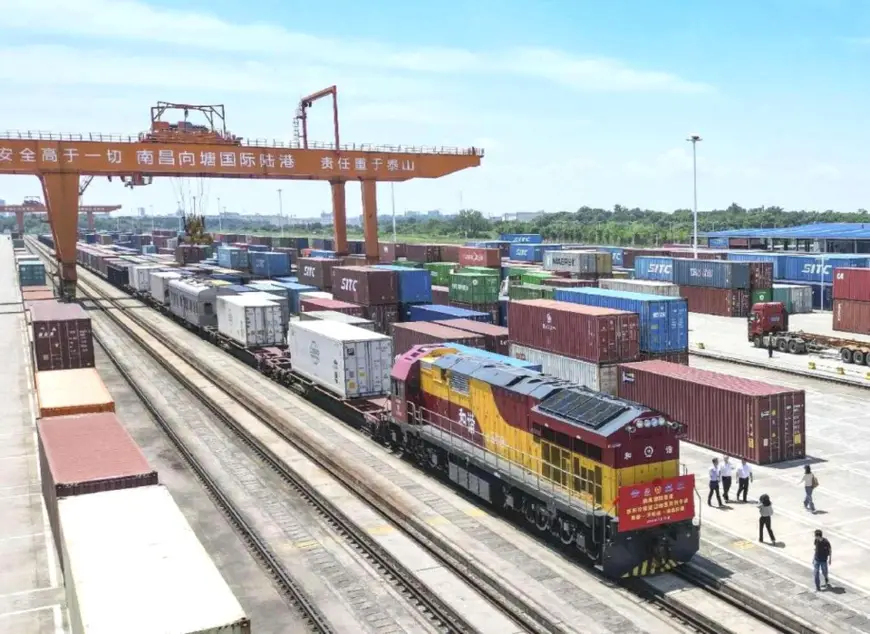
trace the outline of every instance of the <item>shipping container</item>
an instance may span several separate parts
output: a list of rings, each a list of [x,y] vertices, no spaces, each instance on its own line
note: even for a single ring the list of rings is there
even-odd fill
[[[215,281],[199,281],[189,278],[189,279],[169,280],[169,308],[171,313],[193,326],[202,327],[217,327],[216,300],[218,294],[236,294],[230,285],[220,285]]]
[[[502,326],[509,327],[508,320],[508,309],[510,298],[508,297],[499,297],[499,319],[497,323]]]
[[[375,325],[375,331],[382,334],[389,335],[391,324],[398,322],[401,314],[400,305],[394,304],[382,304],[362,307],[362,316],[372,321]]]
[[[518,234],[504,233],[500,235],[500,240],[508,243],[527,244],[537,244],[543,242],[543,236],[540,234]]]
[[[288,347],[294,371],[345,399],[364,398],[388,394],[390,389],[390,377],[393,361],[393,345],[390,337],[361,328],[332,321],[298,321],[290,324],[288,337],[289,343]]]
[[[480,335],[484,338],[484,349],[490,352],[504,356],[509,356],[508,342],[509,336],[508,328],[484,322],[466,319],[449,319],[433,322],[460,330]]]
[[[136,264],[129,269],[129,284],[134,290],[143,293],[150,293],[151,288],[150,276],[152,272],[156,271],[167,270],[164,266],[152,264]]]
[[[298,314],[300,311],[300,294],[312,291],[316,291],[317,287],[296,282],[282,281],[277,282],[287,290],[287,294],[289,307],[291,314]]]
[[[740,289],[736,290],[695,286],[680,286],[680,295],[687,300],[688,310],[691,312],[730,317],[747,317],[750,309],[750,293],[746,290]]]
[[[249,268],[248,250],[235,247],[218,247],[217,254],[218,263],[221,267],[238,270],[244,270]]]
[[[449,262],[429,262],[424,265],[426,270],[430,271],[432,285],[449,286],[450,276],[458,267],[457,263]]]
[[[375,325],[373,321],[360,317],[330,310],[316,311],[302,312],[299,316],[301,321],[314,320],[331,321],[351,325],[373,331],[375,331]]]
[[[38,372],[56,370],[91,368],[95,366],[94,346],[91,319],[81,305],[72,303],[62,303],[55,301],[34,302],[30,310],[35,365]]]
[[[772,267],[772,274],[775,279],[780,279],[780,263],[786,255],[780,254],[744,252],[739,252],[729,251],[727,254],[727,259],[732,261],[749,262],[763,262],[770,263]]]
[[[441,255],[441,248],[439,245],[425,244],[406,244],[406,258],[411,261],[422,262],[437,262],[442,260]]]
[[[379,245],[380,261],[384,263],[392,263],[405,256],[405,245],[400,243],[382,243]]]
[[[750,282],[750,289],[753,290],[771,289],[774,280],[773,271],[773,264],[769,262],[749,262]]]
[[[493,248],[469,247],[459,247],[459,264],[463,266],[481,266],[498,268],[501,264],[501,254],[499,249]]]
[[[300,283],[311,285],[319,288],[325,290],[331,289],[332,283],[332,268],[341,264],[338,259],[318,258],[299,258],[297,268],[297,275]]]
[[[753,289],[750,293],[750,307],[758,303],[766,303],[772,301],[772,288],[768,288],[764,289]]]
[[[793,390],[739,377],[661,361],[647,361],[619,366],[618,396],[651,408],[671,420],[684,425],[688,441],[728,455],[758,464],[771,464],[804,458],[806,454],[805,397],[803,390]]]
[[[238,295],[223,295],[217,297],[217,317],[219,333],[246,348],[282,345],[285,340],[285,333],[282,323],[282,309],[278,302],[258,296],[254,293],[246,293]]]
[[[772,294],[772,301],[782,303],[789,314],[796,314],[811,313],[813,310],[813,290],[810,286],[804,285],[783,284],[777,283],[773,285]]]
[[[457,329],[437,323],[424,321],[416,321],[404,323],[396,323],[392,325],[393,348],[397,356],[403,354],[416,345],[433,344],[441,344],[452,341],[476,348],[485,349],[484,337],[475,333]]]
[[[717,260],[707,260],[680,258],[673,258],[673,282],[681,286],[690,286],[725,289],[739,289],[750,290],[750,276],[749,263]]]
[[[832,296],[834,300],[848,300],[864,302],[870,302],[870,269],[866,268],[845,268],[837,268],[834,273]]]
[[[255,291],[268,293],[283,298],[288,298],[289,294],[288,289],[283,285],[276,281],[270,280],[261,280],[259,281],[254,281],[246,285],[248,287]]]
[[[612,266],[617,267],[622,267],[624,260],[624,247],[604,246],[596,246],[594,250],[611,253]]]
[[[37,420],[37,435],[42,492],[58,555],[62,555],[58,517],[58,500],[62,498],[105,491],[158,484],[157,472],[150,467],[141,450],[118,420],[114,413],[98,413],[73,416],[60,416]]]
[[[362,305],[396,304],[398,300],[398,284],[396,272],[372,267],[342,267],[332,268],[332,293],[336,299]]]
[[[685,365],[689,365],[689,354],[687,349],[686,351],[661,353],[655,353],[641,352],[638,361],[657,360],[666,361],[672,363]]]
[[[601,279],[598,283],[600,288],[610,290],[643,293],[668,297],[679,297],[679,287],[672,283],[643,279],[632,280],[630,279]]]
[[[18,263],[19,281],[20,286],[24,287],[33,286],[44,286],[46,283],[46,277],[44,265],[41,261],[22,261]]]
[[[544,256],[544,268],[549,271],[563,271],[573,275],[580,274],[588,274],[603,275],[610,274],[612,270],[612,257],[610,253],[606,253],[590,251],[565,250],[561,251],[545,251]]]
[[[328,310],[340,312],[360,317],[364,317],[364,309],[359,305],[331,298],[309,297],[307,292],[300,295],[300,314],[304,312]]]
[[[525,360],[499,354],[486,350],[454,342],[446,342],[444,346],[455,350],[461,354],[483,359],[534,372],[542,372],[541,365]]]
[[[641,256],[635,258],[634,276],[639,280],[647,280],[672,283],[674,280],[674,273],[673,258],[662,256]]]
[[[635,360],[639,353],[639,319],[637,314],[617,310],[544,299],[538,300],[510,301],[509,306],[509,325],[511,342],[525,346],[595,363],[606,363]]]
[[[598,392],[612,395],[616,395],[617,364],[596,364],[565,356],[532,348],[527,346],[511,343],[510,348],[511,356],[531,363],[540,364],[542,373],[587,387]]]
[[[861,334],[870,334],[870,302],[845,299],[833,299],[833,330]]]
[[[102,381],[96,369],[92,368],[45,371],[35,373],[36,392],[39,418],[106,412],[114,412],[115,406],[113,399]]]
[[[449,287],[445,286],[435,285],[433,283],[432,290],[432,304],[448,305],[449,301]]]
[[[545,245],[541,244],[533,244],[515,243],[510,245],[509,256],[510,261],[533,262],[542,262],[543,258]],[[561,246],[554,245],[549,250],[561,250]]]
[[[555,276],[553,272],[540,269],[528,269],[521,274],[520,281],[522,284],[531,285],[541,285],[542,282],[546,280],[551,279]]]
[[[646,352],[669,352],[685,350],[688,346],[688,310],[686,300],[679,297],[670,297],[641,293],[594,288],[587,289],[557,289],[554,299],[585,305],[626,311],[639,315],[640,350]]]
[[[249,254],[251,272],[255,275],[266,277],[277,277],[289,275],[291,271],[290,260],[290,256],[286,253],[270,251],[263,252],[253,252]]]
[[[539,284],[514,284],[508,287],[508,298],[512,300],[539,299],[553,299],[556,287]]]
[[[635,268],[636,258],[640,257],[649,256],[655,257],[660,256],[668,256],[669,254],[668,249],[656,248],[641,248],[625,247],[623,250],[623,261],[622,266],[625,268]]]
[[[300,292],[299,297],[300,302],[309,299],[333,299],[333,294],[328,292],[317,290],[311,291]]]
[[[461,270],[450,275],[449,290],[449,300],[471,304],[490,304],[498,301],[499,292],[501,281],[499,275],[489,275]]]
[[[381,269],[396,272],[398,288],[397,297],[399,303],[432,303],[432,276],[428,271],[409,267],[390,265],[377,265],[371,268]]]
[[[442,245],[437,245],[439,249],[438,259],[443,262],[456,263],[458,264],[459,260],[459,252],[460,246],[455,244],[440,244]]]
[[[489,304],[468,303],[451,300],[449,305],[452,307],[469,311],[472,313],[484,313],[489,317],[485,321],[495,324],[499,324],[500,305],[497,301]]]
[[[846,256],[828,254],[826,255],[787,255],[782,258],[779,271],[779,279],[799,283],[820,283],[831,284],[834,278],[833,271],[837,268],[866,268],[868,264],[868,257]]]
[[[280,295],[267,291],[256,291],[249,294],[245,294],[245,298],[258,298],[274,302],[279,306],[281,315],[281,327],[282,333],[286,331],[286,327],[290,320],[289,301],[286,295]]]
[[[478,321],[483,321],[492,323],[492,317],[489,313],[469,310],[462,308],[451,306],[431,304],[414,306],[410,310],[411,321],[436,321],[450,319],[472,319]]]
[[[251,634],[250,622],[210,556],[198,539],[167,489],[157,485],[64,498],[58,502],[65,587],[70,630],[74,634],[135,632],[173,634]]]
[[[149,292],[153,300],[164,305],[169,305],[169,283],[173,280],[177,280],[182,278],[181,274],[177,272],[167,271],[153,271],[150,273]]]
[[[132,263],[116,260],[118,261],[111,261],[107,263],[107,278],[110,284],[120,288],[129,286],[129,273]]]

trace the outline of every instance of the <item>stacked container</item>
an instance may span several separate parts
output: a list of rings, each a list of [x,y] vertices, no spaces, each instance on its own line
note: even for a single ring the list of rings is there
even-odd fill
[[[450,282],[450,275],[458,268],[456,263],[450,262],[429,262],[424,264],[425,269],[429,271],[431,275],[431,284],[441,286],[448,286]]]
[[[393,338],[393,349],[397,355],[403,354],[416,345],[443,343],[450,341],[458,342],[471,347],[485,349],[485,341],[482,335],[471,332],[450,327],[439,323],[416,321],[417,322],[399,323],[393,324],[392,328]]]
[[[35,377],[38,412],[38,418],[107,412],[114,412],[115,407],[113,399],[102,381],[96,369],[92,368],[59,370],[36,372]]]
[[[600,288],[609,290],[642,293],[670,297],[680,297],[680,290],[678,286],[674,284],[666,282],[661,282],[645,279],[601,279],[599,283]]]
[[[282,309],[278,302],[261,297],[258,293],[246,293],[238,295],[226,295],[217,297],[218,332],[244,348],[253,348],[280,345],[284,344],[285,334],[282,324]]]
[[[378,265],[373,268],[395,272],[397,281],[397,293],[400,315],[408,315],[411,305],[422,304],[429,304],[433,302],[432,293],[432,276],[428,271],[404,266],[384,265]]]
[[[364,317],[365,312],[363,307],[352,303],[325,297],[313,297],[308,293],[304,293],[299,296],[299,313],[328,310],[342,313],[359,317]]]
[[[501,266],[501,254],[498,248],[473,247],[467,246],[465,247],[459,247],[459,264],[462,266],[479,266],[497,268]]]
[[[249,253],[251,272],[255,275],[265,277],[278,277],[290,275],[290,256],[286,253],[270,251],[263,252],[253,252]]]
[[[612,272],[612,257],[610,253],[606,253],[590,251],[565,250],[561,251],[546,251],[543,258],[544,268],[548,271],[566,272],[573,277],[597,278],[610,276]]]
[[[407,260],[424,263],[431,262],[437,262],[442,261],[441,254],[441,246],[430,244],[407,244],[405,249]]]
[[[79,304],[42,301],[33,303],[30,309],[35,365],[38,372],[54,370],[64,370],[95,367],[94,347],[91,320],[84,309]]]
[[[46,283],[45,269],[43,263],[39,261],[21,261],[18,263],[19,283],[21,287],[40,286],[44,286]]]
[[[747,317],[751,306],[751,263],[729,261],[674,258],[673,263],[674,282],[679,285],[681,295],[688,300],[689,311],[708,314],[732,317]]]
[[[325,310],[323,311],[317,311],[303,312],[299,314],[300,321],[317,320],[330,321],[342,323],[370,330],[375,331],[374,323],[370,320],[352,315],[336,311]]]
[[[364,316],[374,322],[377,331],[381,333],[389,333],[389,325],[399,320],[399,304],[398,275],[395,270],[367,267],[334,267],[332,291],[336,299],[343,300],[362,306]]]
[[[670,283],[674,281],[674,275],[673,258],[664,256],[641,256],[635,258],[634,274],[636,279],[641,280],[646,280]]]
[[[452,319],[436,321],[435,323],[478,335],[484,337],[484,347],[487,351],[504,356],[509,356],[509,332],[506,327],[468,319]]]
[[[298,314],[300,311],[299,299],[300,293],[317,290],[317,288],[313,286],[296,282],[275,282],[287,289],[288,305],[291,314]]]
[[[833,290],[833,330],[863,334],[870,334],[870,269],[864,268],[837,268],[834,273]]]
[[[774,283],[772,290],[772,301],[782,303],[789,314],[811,313],[813,310],[813,292],[811,287],[807,285],[796,285],[780,283]]]
[[[320,258],[298,258],[297,275],[299,283],[314,286],[323,290],[330,290],[332,285],[332,268],[341,264],[338,259]]]
[[[432,305],[418,305],[411,308],[409,316],[411,321],[437,321],[451,319],[469,319],[493,323],[492,316],[488,313],[470,310],[460,307],[430,304]]]

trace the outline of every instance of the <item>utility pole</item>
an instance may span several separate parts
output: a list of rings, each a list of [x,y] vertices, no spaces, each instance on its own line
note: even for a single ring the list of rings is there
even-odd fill
[[[279,220],[280,232],[282,237],[284,236],[283,217],[282,189],[278,187],[277,193],[278,191],[279,211]]]
[[[698,259],[698,216],[697,193],[697,156],[696,149],[697,145],[702,139],[699,135],[694,134],[685,140],[692,143],[693,167],[693,255],[694,259]]]
[[[221,204],[220,197],[217,197],[217,205],[219,224],[219,232],[222,232],[222,224],[221,220],[222,214],[221,209]]]
[[[395,194],[394,187],[394,182],[390,182],[391,190],[391,194],[392,216],[392,225],[393,239],[394,245],[397,241],[396,222]]]

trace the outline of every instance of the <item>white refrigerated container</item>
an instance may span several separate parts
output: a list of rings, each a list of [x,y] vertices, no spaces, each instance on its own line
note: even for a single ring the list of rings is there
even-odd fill
[[[293,370],[343,398],[359,398],[386,395],[390,389],[390,377],[393,360],[393,346],[391,337],[339,322],[319,320],[303,321],[291,322],[288,331],[288,344]]]
[[[643,280],[607,278],[599,280],[599,287],[603,289],[641,293],[672,297],[680,297],[679,286],[671,283],[651,280]]]
[[[169,282],[172,280],[182,279],[182,275],[179,272],[155,270],[150,272],[150,293],[153,300],[164,305],[169,305]]]
[[[165,270],[165,268],[159,265],[149,264],[138,264],[133,266],[129,270],[129,284],[137,291],[150,293],[150,276],[153,271]]]
[[[584,386],[596,391],[615,396],[617,389],[617,364],[600,365],[512,343],[509,347],[509,355],[514,358],[541,365],[543,373]]]
[[[300,313],[299,319],[303,321],[313,321],[317,320],[337,322],[351,325],[369,330],[374,331],[374,322],[364,318],[336,311],[325,310],[321,311],[309,311]]]
[[[58,503],[61,550],[70,627],[73,634],[227,634],[250,634],[250,622],[235,596],[165,487],[156,485],[63,498]]]
[[[284,335],[282,309],[277,302],[259,297],[250,297],[251,293],[244,293],[237,295],[217,296],[217,317],[219,333],[231,339],[244,347],[256,347],[282,345],[285,339]]]

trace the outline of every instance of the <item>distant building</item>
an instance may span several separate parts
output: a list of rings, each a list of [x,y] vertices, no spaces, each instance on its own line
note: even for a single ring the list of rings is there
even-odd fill
[[[516,212],[503,214],[502,219],[504,221],[509,221],[526,222],[534,220],[545,215],[545,211],[539,211],[535,212]]]

